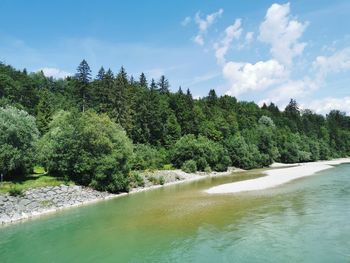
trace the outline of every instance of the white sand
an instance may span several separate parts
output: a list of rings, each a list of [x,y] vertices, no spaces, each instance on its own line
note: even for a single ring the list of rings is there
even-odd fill
[[[277,169],[273,169],[262,172],[268,176],[266,176],[254,179],[220,185],[209,189],[204,192],[211,194],[222,194],[243,192],[250,191],[261,190],[278,186],[296,179],[312,175],[320,171],[328,169],[333,168],[333,165],[337,165],[343,163],[350,163],[350,158],[343,158],[329,161],[323,161],[306,163],[296,164],[292,167]]]

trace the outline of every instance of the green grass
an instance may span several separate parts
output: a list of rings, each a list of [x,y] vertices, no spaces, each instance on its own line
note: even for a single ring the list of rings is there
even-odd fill
[[[31,175],[25,178],[24,180],[16,182],[9,181],[5,181],[2,183],[0,183],[0,193],[9,193],[15,189],[20,191],[24,191],[30,188],[34,188],[50,186],[57,186],[63,184],[67,185],[71,185],[75,184],[71,181],[66,181],[65,179],[61,178],[54,177],[47,175],[44,169],[44,168],[36,166],[35,168],[34,166],[34,174]]]

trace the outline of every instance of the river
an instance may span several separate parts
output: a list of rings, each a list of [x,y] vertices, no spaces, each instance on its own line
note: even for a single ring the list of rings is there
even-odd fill
[[[79,208],[70,209],[21,223],[0,227],[0,263],[35,262],[170,262],[335,262],[350,262],[350,164],[342,164],[333,169],[323,171],[314,176],[299,179],[273,189],[244,193],[224,195],[207,195],[203,190],[216,185],[259,176],[259,171],[246,172],[218,178],[209,178],[194,182],[171,186],[114,199]]]

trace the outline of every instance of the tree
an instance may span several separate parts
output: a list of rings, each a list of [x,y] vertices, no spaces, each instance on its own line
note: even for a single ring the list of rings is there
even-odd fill
[[[119,72],[116,77],[115,82],[112,93],[112,109],[111,113],[112,119],[121,125],[129,134],[131,131],[133,125],[131,117],[132,113],[131,114],[131,109],[129,89],[129,84],[126,71],[122,66]]]
[[[139,83],[141,87],[148,88],[148,85],[146,77],[144,73],[142,72],[139,78]]]
[[[158,89],[159,93],[164,94],[169,94],[170,91],[169,90],[170,85],[169,84],[168,80],[166,79],[164,75],[162,75],[159,80],[157,84],[159,88]]]
[[[194,135],[185,135],[178,140],[174,146],[171,153],[173,163],[177,168],[181,168],[186,161],[193,160],[195,163],[198,170],[203,171],[207,170],[209,168],[216,171],[225,171],[230,164],[231,163],[226,151],[221,145],[214,142],[200,135],[197,139]]]
[[[104,78],[106,73],[104,67],[102,66],[99,70],[97,76],[96,75],[96,80],[100,80],[101,82]]]
[[[89,66],[86,60],[84,59],[79,65],[77,69],[77,73],[76,73],[75,77],[77,81],[77,86],[79,98],[79,102],[81,106],[81,110],[84,112],[85,111],[87,96],[88,98],[88,86],[91,79],[91,71]]]
[[[134,154],[132,160],[132,169],[136,170],[157,169],[161,168],[164,165],[165,161],[165,156],[162,154],[163,153],[154,147],[144,144],[136,144],[134,148]]]
[[[259,120],[260,121],[258,121],[260,125],[267,127],[275,127],[275,125],[273,121],[270,117],[266,116],[262,116]]]
[[[248,144],[244,138],[239,133],[225,140],[224,144],[229,156],[233,166],[245,169],[250,169],[259,167],[264,166],[260,163],[261,159],[261,155],[256,145],[252,144]]]
[[[50,98],[50,94],[48,90],[43,90],[42,92],[41,90],[39,102],[36,108],[37,113],[36,116],[36,120],[38,127],[39,131],[43,134],[47,132],[48,130],[48,126],[52,119],[53,111],[53,107],[52,102]]]
[[[26,112],[9,106],[5,108],[0,107],[0,173],[3,173],[5,178],[14,179],[22,179],[32,170],[34,159],[34,148],[39,136],[39,132],[35,122],[35,118],[31,116]]]
[[[67,177],[79,184],[90,186],[98,190],[113,192],[128,191],[128,175],[130,167],[130,161],[132,154],[132,144],[121,127],[111,121],[107,115],[97,115],[96,113],[89,111],[79,114],[61,111],[55,115],[50,125],[50,129],[48,133],[44,135],[39,144],[40,159],[42,164],[46,167],[50,174],[62,177]]]
[[[211,106],[216,106],[218,99],[218,98],[214,89],[211,89],[209,92],[207,99],[208,105]]]
[[[181,136],[181,128],[177,121],[176,116],[171,112],[168,116],[167,120],[164,126],[164,145],[166,148],[170,148],[171,146],[175,144],[175,143]]]

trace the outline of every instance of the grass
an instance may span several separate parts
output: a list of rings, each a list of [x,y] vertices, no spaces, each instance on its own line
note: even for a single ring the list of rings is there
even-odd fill
[[[0,183],[0,193],[7,193],[22,192],[30,188],[34,188],[50,186],[58,186],[63,184],[68,185],[70,185],[75,184],[71,181],[66,181],[65,179],[61,178],[54,177],[47,175],[43,167],[36,166],[33,170],[35,172],[31,175],[26,177],[24,180],[16,182],[9,181],[5,181],[2,183]]]

